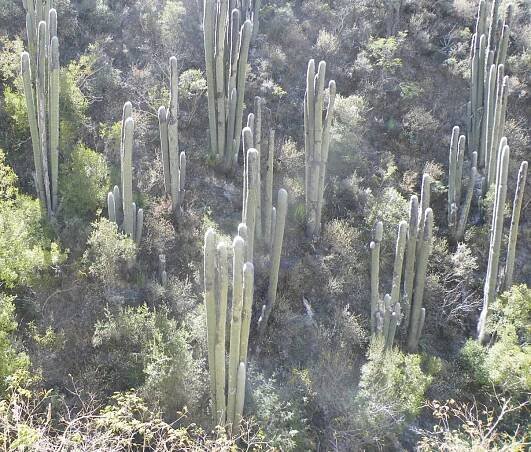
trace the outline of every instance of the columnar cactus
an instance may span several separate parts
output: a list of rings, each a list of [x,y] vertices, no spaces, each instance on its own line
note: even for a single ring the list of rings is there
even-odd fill
[[[478,15],[474,34],[472,38],[470,55],[471,67],[471,93],[468,108],[469,121],[468,126],[468,146],[470,153],[478,152],[478,169],[484,170],[487,181],[485,190],[494,182],[496,161],[498,157],[499,142],[504,133],[505,113],[507,101],[507,79],[503,74],[509,40],[510,26],[512,14],[512,5],[508,6],[504,20],[498,17],[499,13],[500,0],[480,0],[478,8]]]
[[[523,161],[520,166],[518,177],[516,190],[514,198],[512,213],[507,254],[505,272],[505,289],[508,290],[512,287],[516,250],[516,246],[520,215],[523,199],[528,168],[528,161]]]
[[[35,183],[38,197],[42,208],[50,218],[57,209],[58,203],[58,158],[59,136],[59,44],[57,36],[57,14],[55,9],[50,9],[50,3],[31,0],[26,0],[24,4],[26,11],[26,22],[29,53],[23,52],[21,56],[21,70],[32,143],[35,172]]]
[[[159,275],[160,283],[163,287],[167,286],[168,278],[167,272],[166,269],[166,258],[165,254],[160,254],[159,257]]]
[[[262,314],[259,320],[259,335],[263,336],[271,313],[276,300],[278,281],[278,277],[283,240],[288,200],[288,195],[286,190],[281,188],[278,192],[277,201],[277,215],[274,233],[270,269],[270,273],[267,297],[267,301],[262,310]]]
[[[510,147],[504,144],[497,169],[496,186],[489,250],[489,257],[487,270],[487,274],[485,279],[483,305],[478,325],[478,340],[483,343],[486,339],[486,321],[489,307],[495,299],[496,295],[496,290],[503,229],[503,216],[505,205],[507,190],[507,182]]]
[[[121,175],[121,189],[115,186],[112,192],[108,192],[107,202],[108,212],[110,220],[116,222],[119,227],[124,233],[128,235],[138,244],[140,243],[143,230],[143,208],[137,209],[136,204],[133,200],[132,183],[132,158],[133,148],[134,120],[132,117],[132,106],[130,102],[126,102],[123,109],[120,151]],[[121,212],[118,210],[121,200]]]
[[[215,155],[218,161],[223,162],[226,170],[230,170],[237,158],[241,135],[245,82],[249,47],[252,31],[252,24],[250,20],[246,20],[241,27],[241,12],[236,8],[229,12],[229,0],[205,0],[204,7],[203,26],[208,97],[208,107],[211,153]]]
[[[377,222],[375,230],[375,238],[376,242],[371,242],[371,327],[373,327],[373,334],[379,337],[383,337],[383,341],[386,349],[391,348],[393,344],[397,326],[401,323],[401,306],[399,300],[403,264],[406,245],[406,236],[408,227],[407,222],[403,221],[399,224],[391,288],[391,295],[386,294],[382,303],[380,303],[378,289],[379,283],[378,279],[379,275],[379,250],[382,237],[383,226],[381,222]]]
[[[427,268],[428,258],[431,252],[431,246],[433,223],[433,213],[431,208],[427,208],[424,212],[424,216],[421,240],[417,245],[417,256],[414,294],[410,312],[407,345],[409,352],[416,352],[424,324],[425,314],[425,308],[422,307]]]
[[[247,233],[248,235],[246,247],[246,261],[253,262],[257,215],[257,200],[260,195],[260,188],[258,182],[259,166],[259,155],[257,150],[253,148],[249,148],[246,153],[246,162],[244,176],[242,221],[247,227]]]
[[[322,60],[315,75],[315,62],[312,58],[308,63],[308,69],[306,75],[306,92],[304,98],[304,126],[305,174],[306,216],[307,216],[306,233],[311,237],[318,235],[321,229],[321,214],[324,197],[324,186],[330,141],[330,131],[334,114],[334,107],[336,92],[336,83],[331,79],[328,85],[329,91],[328,104],[323,125],[323,112],[326,63]]]
[[[273,182],[274,168],[275,131],[274,129],[271,129],[269,133],[268,150],[268,155],[266,173],[264,200],[264,241],[269,249],[273,246],[273,209],[275,209],[272,205]]]
[[[305,186],[307,225],[306,232],[309,237],[320,234],[321,214],[324,197],[324,186],[330,139],[330,131],[333,119],[336,88],[335,81],[331,80],[329,84],[329,98],[323,125],[323,112],[326,63],[322,60],[319,64],[317,74],[315,74],[315,63],[312,58],[308,64],[304,105],[305,151]]]
[[[462,203],[463,183],[463,172],[465,148],[466,139],[464,135],[459,136],[459,127],[455,126],[452,131],[452,135],[450,144],[449,161],[448,188],[448,224],[451,237],[456,241],[462,241],[463,239],[473,196],[477,173],[477,153],[474,151],[472,155],[470,175],[468,181],[464,200]]]
[[[252,309],[254,278],[254,269],[251,262],[244,263],[245,243],[241,235],[235,238],[233,244],[233,264],[232,305],[228,367],[226,373],[226,328],[228,281],[228,255],[227,244],[217,243],[218,239],[214,230],[209,229],[205,235],[204,258],[204,299],[206,311],[208,355],[208,363],[210,375],[210,385],[214,422],[220,425],[228,424],[232,428],[238,425],[242,417],[243,412],[245,388],[245,371],[247,364],[247,353]]]
[[[371,258],[371,323],[371,330],[372,334],[375,334],[377,329],[377,320],[376,315],[378,310],[379,298],[379,278],[380,254],[381,242],[383,238],[383,223],[380,221],[376,223],[374,230],[374,241],[370,242]]]
[[[240,11],[241,17],[252,21],[253,28],[252,35],[253,41],[258,34],[259,26],[259,13],[261,5],[261,0],[235,0],[234,2],[238,7]]]
[[[184,191],[186,175],[186,155],[184,151],[179,153],[178,132],[178,115],[179,111],[178,100],[178,81],[177,58],[172,56],[170,59],[170,102],[168,110],[163,106],[159,107],[158,113],[159,125],[159,130],[164,177],[165,194],[171,197],[172,205],[172,209],[176,216],[179,216],[184,198]]]

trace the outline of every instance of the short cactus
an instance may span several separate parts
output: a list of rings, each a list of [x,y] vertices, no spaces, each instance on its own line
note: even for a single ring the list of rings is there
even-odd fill
[[[465,229],[469,214],[475,186],[477,173],[477,153],[473,151],[470,173],[464,199],[462,202],[463,184],[463,172],[465,148],[466,139],[464,135],[459,136],[459,127],[455,126],[452,131],[449,156],[448,193],[448,223],[450,234],[454,241],[458,242],[463,240]]]
[[[170,61],[170,98],[169,109],[162,106],[158,109],[159,130],[164,177],[165,194],[171,198],[172,204],[172,209],[176,216],[179,216],[184,198],[184,192],[186,172],[186,155],[183,151],[179,153],[178,132],[178,116],[179,112],[178,101],[178,80],[177,59],[171,56]]]
[[[136,204],[133,200],[132,183],[132,160],[133,148],[134,120],[132,117],[132,106],[130,102],[125,102],[123,110],[120,151],[121,175],[121,189],[117,186],[113,187],[113,191],[108,193],[107,202],[108,212],[110,220],[115,222],[124,233],[128,235],[138,244],[140,244],[143,228],[144,213],[142,208],[137,209]],[[121,202],[121,213],[119,210],[120,200]]]

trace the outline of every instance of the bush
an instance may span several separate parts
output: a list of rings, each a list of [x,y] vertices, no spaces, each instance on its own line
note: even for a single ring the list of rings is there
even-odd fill
[[[101,218],[93,224],[93,230],[87,242],[88,247],[84,254],[83,258],[88,268],[88,273],[97,279],[106,286],[113,286],[120,285],[133,266],[135,261],[137,249],[134,241],[125,235],[118,231],[117,225],[105,218]]]
[[[17,373],[21,371],[27,371],[29,367],[29,359],[26,354],[17,351],[13,343],[12,334],[17,330],[17,324],[14,313],[15,309],[14,302],[14,298],[0,293],[0,395],[3,396],[10,384],[11,378]]]
[[[460,355],[465,367],[470,371],[473,384],[478,384],[487,390],[493,385],[517,399],[522,397],[531,390],[531,346],[529,346],[530,333],[531,301],[531,291],[526,285],[520,285],[501,295],[491,307],[487,323],[488,331],[495,335],[494,344],[484,349],[477,341],[469,340],[462,349]]]
[[[377,341],[370,346],[368,362],[362,367],[358,393],[355,396],[351,413],[352,418],[347,420],[348,429],[342,428],[354,435],[357,444],[377,443],[382,444],[393,434],[401,431],[404,427],[406,422],[410,422],[419,412],[424,403],[424,394],[431,381],[431,377],[423,373],[420,366],[421,360],[420,355],[407,355],[395,349],[383,353],[381,343]]]
[[[166,310],[151,311],[144,305],[139,307],[125,307],[114,313],[108,312],[106,319],[97,323],[93,338],[93,344],[101,354],[100,362],[106,368],[111,379],[111,386],[117,390],[124,390],[132,388],[140,388],[140,392],[151,402],[161,409],[166,415],[171,416],[187,407],[197,407],[202,389],[207,387],[200,362],[193,357],[187,330],[178,327],[175,320],[169,318]]]
[[[10,167],[4,164],[4,154],[0,149],[0,276],[0,280],[6,287],[11,288],[19,284],[28,284],[37,276],[38,272],[62,261],[64,257],[61,253],[57,244],[48,239],[47,232],[41,222],[41,209],[38,201],[19,193],[16,184],[17,179]]]
[[[105,159],[102,155],[79,143],[75,148],[67,162],[62,166],[59,184],[59,187],[62,199],[62,208],[65,216],[70,217],[74,216],[83,217],[89,216],[104,205],[110,184],[109,173]]]

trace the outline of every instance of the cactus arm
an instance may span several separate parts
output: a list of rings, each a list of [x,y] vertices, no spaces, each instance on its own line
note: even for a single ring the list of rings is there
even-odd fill
[[[507,254],[505,272],[505,289],[509,291],[512,286],[515,261],[517,237],[521,210],[523,199],[528,168],[528,161],[523,161],[520,166],[518,174],[517,185],[514,198],[513,205]]]
[[[208,364],[210,379],[210,389],[214,418],[216,418],[216,400],[215,396],[216,392],[215,354],[216,334],[216,325],[217,321],[216,306],[215,282],[216,274],[216,234],[213,229],[209,229],[205,234],[204,253],[204,301],[206,314],[207,330],[208,360]]]
[[[394,306],[399,300],[401,284],[401,280],[403,269],[404,257],[406,245],[406,240],[408,225],[405,221],[400,221],[395,252],[395,257],[393,271],[391,295],[391,305]]]
[[[60,88],[59,77],[60,73],[59,60],[59,44],[57,36],[53,36],[51,40],[51,50],[50,65],[51,69],[50,74],[49,91],[50,108],[49,106],[50,138],[51,182],[52,190],[52,210],[56,212],[58,205],[58,175],[59,169],[58,158],[59,136],[59,92]],[[50,11],[50,17],[56,17],[55,12],[52,8]]]
[[[240,362],[247,365],[248,346],[252,313],[253,294],[254,282],[254,265],[250,262],[245,262],[243,269],[244,284],[243,287],[243,298],[242,321],[240,344]]]
[[[420,245],[420,252],[417,259],[417,268],[415,280],[415,289],[411,311],[407,343],[408,350],[412,353],[417,351],[420,334],[422,327],[422,307],[428,260],[429,255],[431,251],[431,244],[433,224],[433,213],[431,208],[427,208],[424,217],[424,223],[422,241]]]
[[[484,288],[484,294],[483,305],[478,325],[478,340],[483,344],[486,339],[486,322],[489,308],[496,296],[496,287],[498,275],[499,262],[503,228],[503,214],[507,191],[507,180],[509,157],[509,146],[506,145],[502,148],[496,182],[496,192],[492,223],[487,272]]]
[[[234,420],[233,427],[233,431],[235,431],[236,427],[240,424],[243,414],[244,403],[245,399],[245,393],[246,371],[246,366],[244,362],[240,362],[238,369],[237,380],[237,385],[236,402]]]
[[[230,155],[230,165],[234,164],[233,159],[239,148],[240,144],[242,125],[243,108],[246,76],[248,57],[249,48],[252,30],[252,25],[250,21],[246,19],[240,31],[241,35],[237,75],[237,84],[236,86],[238,98],[237,99],[235,121],[235,131],[234,136],[235,141],[233,149]]]
[[[110,221],[116,223],[116,213],[115,202],[114,197],[112,192],[109,192],[107,197],[107,201],[108,215]]]
[[[23,52],[21,56],[21,68],[27,112],[32,144],[35,170],[36,188],[38,197],[40,201],[42,210],[46,210],[46,201],[44,185],[41,151],[37,118],[37,114],[35,108],[34,94],[31,82],[32,77],[31,72],[30,57],[27,52]]]
[[[144,212],[142,208],[141,207],[136,214],[135,235],[135,241],[137,245],[140,245],[141,240],[143,231]]]
[[[412,195],[410,199],[409,212],[409,223],[407,235],[407,241],[405,257],[404,284],[404,292],[403,303],[405,320],[404,323],[406,327],[409,316],[413,291],[415,271],[415,264],[417,241],[419,218],[419,205],[417,195]]]
[[[203,11],[203,30],[205,54],[205,61],[207,84],[208,116],[209,120],[210,150],[213,156],[218,154],[217,145],[216,101],[216,94],[214,60],[215,24],[214,13],[216,9],[216,0],[205,0]]]
[[[329,151],[330,135],[334,113],[336,92],[336,84],[334,80],[329,81],[329,98],[323,131],[322,156],[322,160],[321,169],[319,173],[318,192],[317,219],[317,231],[319,234],[321,226],[322,210],[324,202],[324,192],[326,171]]]
[[[276,301],[277,288],[278,284],[278,277],[283,240],[288,200],[288,195],[286,190],[281,188],[278,193],[277,200],[277,222],[273,242],[269,281],[266,307],[259,321],[259,336],[262,337],[264,336],[268,321]]]
[[[163,168],[164,184],[165,194],[169,195],[171,191],[170,165],[169,158],[168,137],[168,133],[167,112],[165,107],[161,106],[158,110],[159,132],[161,152],[161,156]]]
[[[272,202],[273,182],[274,160],[275,136],[275,130],[271,129],[269,133],[268,152],[265,189],[264,200],[264,240],[268,248],[271,248],[272,244],[271,225]]]
[[[257,197],[259,193],[259,188],[257,185],[257,174],[259,170],[258,165],[258,152],[253,147],[247,151],[247,171],[246,178],[247,182],[244,205],[245,217],[245,223],[247,227],[248,235],[246,246],[247,250],[246,257],[246,261],[253,262],[254,244],[254,240],[256,225]]]
[[[463,204],[459,218],[456,234],[456,241],[462,241],[464,237],[465,228],[467,222],[473,196],[477,175],[477,169],[474,165],[471,169],[471,174],[464,203]]]
[[[371,255],[371,330],[374,335],[376,331],[376,314],[378,310],[379,294],[379,270],[380,246],[383,236],[383,224],[379,221],[375,226],[374,241],[370,243]]]
[[[187,161],[186,154],[183,150],[180,154],[179,163],[179,178],[180,182],[179,191],[179,200],[181,206],[183,202],[185,194]]]
[[[228,273],[227,262],[228,256],[226,244],[220,243],[217,247],[216,284],[216,323],[215,346],[215,371],[216,375],[215,379],[216,385],[216,420],[221,425],[225,425],[226,413],[226,380],[225,357],[226,325],[227,302],[228,284]]]
[[[134,214],[132,208],[132,152],[133,144],[134,122],[133,118],[130,117],[125,120],[125,126],[123,134],[123,155],[122,159],[123,163],[122,182],[123,189],[121,193],[122,194],[123,216],[124,216],[123,227],[124,232],[130,236],[133,236],[134,232]]]
[[[228,380],[227,422],[231,423],[234,419],[235,411],[237,384],[237,376],[240,359],[240,344],[243,298],[243,266],[245,247],[244,240],[238,236],[233,240],[233,275],[232,304],[232,312],[229,353]]]

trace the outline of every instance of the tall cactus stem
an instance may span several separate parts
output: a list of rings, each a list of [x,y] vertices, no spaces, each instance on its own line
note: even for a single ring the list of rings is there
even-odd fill
[[[516,250],[516,246],[518,235],[518,230],[521,210],[523,199],[528,168],[528,161],[523,161],[520,166],[518,174],[517,185],[514,198],[513,205],[507,254],[505,272],[505,289],[509,291],[513,284],[513,277],[515,262]]]
[[[370,243],[371,255],[371,329],[372,333],[376,334],[376,312],[378,311],[379,293],[379,272],[380,246],[383,236],[383,223],[380,221],[376,223],[374,231],[374,241]]]
[[[422,328],[422,307],[426,276],[428,262],[428,258],[431,252],[431,246],[433,223],[433,213],[431,208],[426,208],[424,215],[422,240],[417,247],[417,267],[415,281],[415,288],[413,302],[411,308],[410,319],[407,343],[408,350],[412,353],[417,351],[420,336],[420,332]]]
[[[275,232],[273,240],[272,254],[270,266],[270,273],[266,307],[260,319],[259,326],[259,336],[262,337],[265,333],[268,321],[276,301],[278,279],[284,232],[288,201],[288,195],[286,190],[281,188],[278,193],[277,200],[277,214]]]

